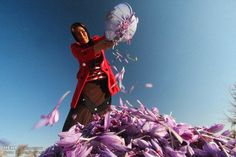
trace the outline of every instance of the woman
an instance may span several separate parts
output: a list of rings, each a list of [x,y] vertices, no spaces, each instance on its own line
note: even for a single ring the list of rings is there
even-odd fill
[[[76,42],[71,45],[71,49],[73,54],[75,58],[79,61],[80,67],[79,71],[77,75],[78,82],[75,90],[71,104],[71,108],[64,125],[62,131],[69,131],[70,127],[74,125],[78,122],[85,126],[92,120],[94,112],[101,116],[110,110],[111,101],[111,97],[115,94],[120,91],[120,90],[110,67],[110,65],[105,56],[104,51],[105,50],[112,47],[115,44],[111,41],[109,41],[104,37],[94,36],[91,40],[89,33],[87,29],[84,24],[78,23],[74,23],[71,27],[71,32]]]

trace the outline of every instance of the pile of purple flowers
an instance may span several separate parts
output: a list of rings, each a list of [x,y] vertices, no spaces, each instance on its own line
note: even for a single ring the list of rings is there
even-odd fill
[[[112,111],[107,113],[102,117],[100,117],[96,114],[93,121],[86,127],[80,124],[75,125],[67,132],[63,132],[59,133],[60,140],[55,145],[44,152],[41,156],[50,156],[50,152],[57,150],[61,156],[72,157],[153,157],[188,157],[192,156],[213,157],[225,157],[236,156],[236,139],[232,138],[229,130],[223,131],[225,125],[221,124],[216,124],[210,127],[193,127],[184,123],[178,123],[169,115],[160,115],[158,110],[155,106],[151,109],[146,108],[142,103],[139,108],[129,107],[125,104],[121,104],[118,108],[112,105]]]

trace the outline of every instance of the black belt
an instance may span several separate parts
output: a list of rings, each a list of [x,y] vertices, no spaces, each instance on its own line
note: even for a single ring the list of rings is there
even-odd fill
[[[109,97],[106,99],[105,99],[103,103],[97,106],[89,99],[87,95],[83,93],[83,97],[82,102],[84,102],[84,103],[90,111],[90,112],[94,114],[94,113],[98,113],[105,110],[107,107],[108,106],[110,105],[111,101],[111,97]]]

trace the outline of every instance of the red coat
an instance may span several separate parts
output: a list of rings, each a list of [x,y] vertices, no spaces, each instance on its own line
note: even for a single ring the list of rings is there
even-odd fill
[[[78,43],[74,43],[71,45],[71,49],[74,56],[78,60],[80,64],[80,68],[78,73],[77,76],[78,82],[72,99],[71,106],[71,107],[76,108],[76,106],[80,97],[80,95],[87,80],[89,73],[89,66],[93,61],[95,58],[101,55],[102,55],[103,60],[101,64],[101,68],[106,74],[108,78],[108,88],[111,95],[112,96],[118,92],[120,91],[120,89],[112,71],[110,65],[105,56],[104,51],[105,50],[100,51],[100,53],[96,56],[95,57],[95,52],[93,48],[94,47],[82,48]],[[103,39],[105,39],[105,36],[101,37],[97,36],[94,36],[93,39],[94,43],[95,43]]]

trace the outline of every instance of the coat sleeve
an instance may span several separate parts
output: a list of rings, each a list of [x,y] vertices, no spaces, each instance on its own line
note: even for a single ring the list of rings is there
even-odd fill
[[[95,53],[93,46],[86,48],[81,48],[75,44],[72,44],[71,46],[71,50],[73,54],[79,61],[86,62],[91,60],[95,58],[100,55],[99,53]]]

